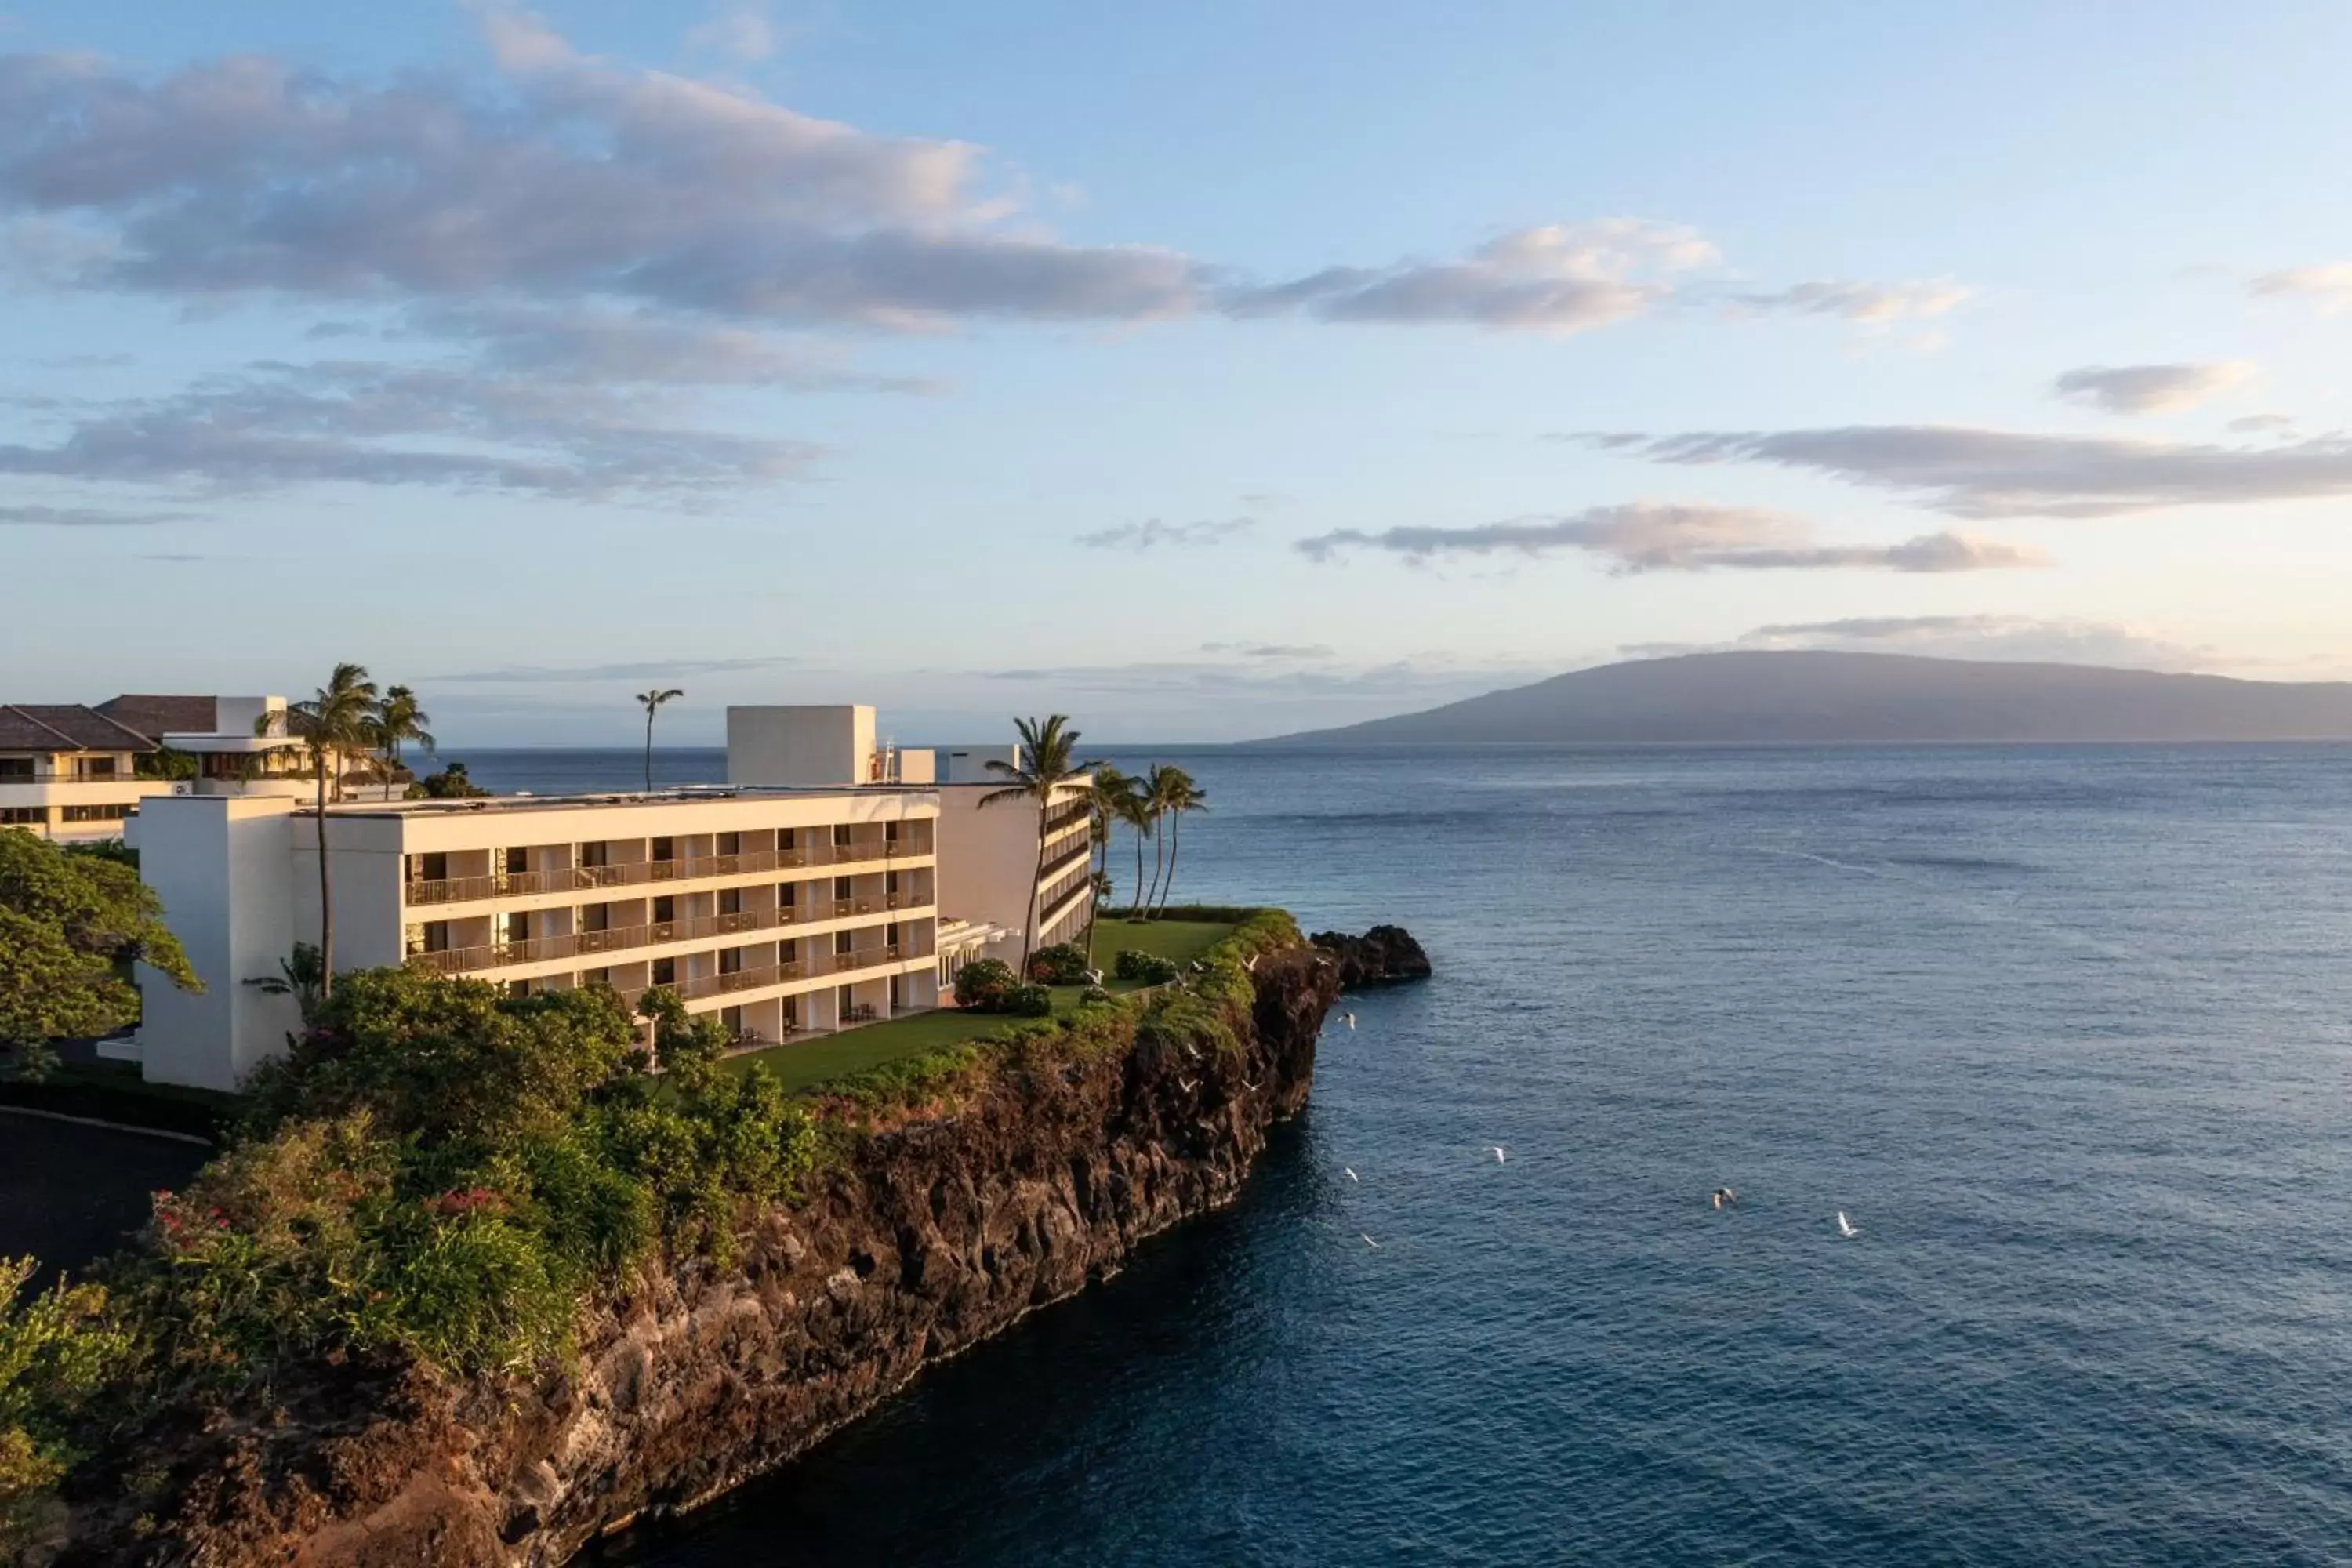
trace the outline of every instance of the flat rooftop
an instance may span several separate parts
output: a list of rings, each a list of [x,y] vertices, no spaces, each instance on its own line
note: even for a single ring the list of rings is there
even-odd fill
[[[935,796],[940,785],[886,784],[796,786],[709,785],[678,787],[656,791],[552,795],[516,795],[463,798],[343,802],[327,807],[331,816],[398,817],[601,809],[635,805],[705,804],[734,800],[784,800],[830,797]],[[295,815],[315,815],[316,805],[300,805]]]

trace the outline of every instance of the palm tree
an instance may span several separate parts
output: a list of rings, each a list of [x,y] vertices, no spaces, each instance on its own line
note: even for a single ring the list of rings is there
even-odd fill
[[[1096,910],[1109,887],[1108,858],[1114,825],[1123,819],[1121,802],[1136,789],[1135,783],[1119,770],[1106,763],[1096,768],[1088,793],[1090,814],[1090,839],[1100,851],[1100,868],[1089,876],[1097,896],[1089,907],[1087,932],[1087,968],[1094,968]]]
[[[316,828],[320,894],[320,939],[319,946],[319,986],[321,1002],[331,995],[333,977],[333,923],[327,819],[331,760],[368,748],[378,690],[363,666],[347,662],[336,665],[328,683],[309,699],[289,704],[284,715],[286,732],[302,741],[310,756],[317,782]],[[272,733],[278,716],[266,713],[256,724],[256,734]]]
[[[1170,845],[1167,875],[1160,891],[1161,911],[1164,913],[1171,890],[1181,841],[1181,821],[1183,815],[1207,808],[1206,796],[1188,773],[1180,769],[1170,769],[1171,778],[1163,810],[1170,825]]]
[[[645,770],[646,790],[649,795],[653,790],[652,772],[652,740],[655,717],[659,708],[670,700],[684,696],[681,689],[657,689],[637,695],[635,700],[644,706],[646,717]]]
[[[415,742],[429,756],[437,753],[437,742],[425,727],[432,721],[429,714],[423,710],[412,688],[397,685],[388,688],[374,707],[368,722],[370,740],[384,762],[387,783],[391,773],[401,767],[404,742]]]
[[[1009,800],[1034,801],[1038,814],[1038,841],[1028,913],[1024,920],[1024,946],[1019,973],[1025,982],[1034,938],[1045,865],[1046,814],[1058,790],[1098,763],[1072,762],[1079,732],[1066,728],[1067,715],[1055,714],[1044,720],[1015,720],[1020,741],[1020,761],[1014,764],[990,758],[987,769],[1015,782],[981,796],[981,808]]]
[[[1143,807],[1154,844],[1154,868],[1150,885],[1144,900],[1144,919],[1157,900],[1160,886],[1165,872],[1164,856],[1165,843],[1162,824],[1179,786],[1178,781],[1185,778],[1181,771],[1166,764],[1153,764],[1145,776],[1142,785]]]
[[[1137,869],[1129,916],[1130,920],[1140,920],[1146,891],[1143,867],[1144,844],[1152,824],[1148,798],[1142,783],[1130,776],[1126,781],[1127,788],[1115,804],[1115,810],[1120,822],[1131,829],[1135,840]]]

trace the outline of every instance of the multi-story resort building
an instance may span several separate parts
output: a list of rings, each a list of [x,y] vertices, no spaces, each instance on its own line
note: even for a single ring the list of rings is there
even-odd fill
[[[960,965],[982,954],[1013,955],[1034,921],[1037,945],[1077,935],[1091,906],[1085,784],[1066,785],[1043,813],[1028,799],[978,805],[1003,783],[938,784],[930,752],[877,746],[870,707],[730,709],[729,785],[646,794],[358,803],[329,806],[325,826],[338,970],[407,963],[440,974],[493,980],[525,994],[604,983],[632,1002],[654,985],[673,988],[692,1013],[713,1013],[742,1042],[781,1042],[940,1005]],[[320,889],[317,808],[297,799],[184,795],[145,802],[129,837],[206,990],[189,994],[151,980],[135,1048],[149,1080],[230,1089],[299,1026],[291,1000],[248,983],[274,975],[296,942],[317,940]],[[1042,900],[1030,898],[1042,845],[1046,871]]]
[[[121,837],[125,823],[147,798],[175,795],[293,794],[302,787],[291,775],[306,765],[302,746],[285,733],[284,699],[123,695],[93,707],[72,704],[0,704],[0,825],[68,842]],[[194,777],[171,779],[152,766],[152,760],[170,751],[191,757]]]

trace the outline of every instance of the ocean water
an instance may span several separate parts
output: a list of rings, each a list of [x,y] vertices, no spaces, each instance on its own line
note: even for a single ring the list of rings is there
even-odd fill
[[[1311,926],[1401,921],[1424,939],[1439,968],[1429,985],[1357,999],[1358,1029],[1327,1031],[1310,1112],[1277,1140],[1240,1205],[1161,1240],[1121,1277],[946,1366],[795,1468],[614,1553],[640,1564],[2317,1563],[2352,1558],[2352,748],[2203,748],[1173,753],[1207,788],[1213,809],[1187,824],[1181,896],[1285,902]],[[530,764],[481,756],[478,777],[520,777]],[[1730,1214],[1706,1205],[1720,1182],[1742,1194]]]

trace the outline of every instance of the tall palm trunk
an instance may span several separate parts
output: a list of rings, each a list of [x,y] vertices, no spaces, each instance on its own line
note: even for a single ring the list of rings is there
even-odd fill
[[[1152,906],[1156,903],[1160,884],[1165,872],[1164,858],[1165,848],[1164,816],[1155,816],[1152,822],[1154,850],[1154,867],[1150,894],[1146,900],[1146,919],[1150,918]]]
[[[1172,889],[1173,879],[1178,854],[1181,847],[1181,812],[1172,814],[1170,827],[1170,851],[1166,879],[1160,890],[1160,913],[1164,916]]]
[[[1096,846],[1090,845],[1087,907],[1085,952],[1087,970],[1094,970],[1095,939],[1102,880],[1107,879],[1109,846],[1109,826],[1105,820],[1101,836],[1099,870],[1095,852]]]
[[[1130,921],[1140,921],[1145,894],[1145,883],[1143,870],[1144,829],[1140,823],[1132,824],[1135,838],[1137,870],[1130,907]]]
[[[652,793],[653,785],[651,765],[651,757],[654,720],[654,710],[648,707],[646,720],[645,749],[644,752],[645,769],[645,789],[647,794]]]
[[[316,754],[317,791],[316,831],[321,905],[320,926],[321,1000],[331,997],[334,973],[333,929],[331,875],[327,827],[327,769],[325,753],[321,752]]]

